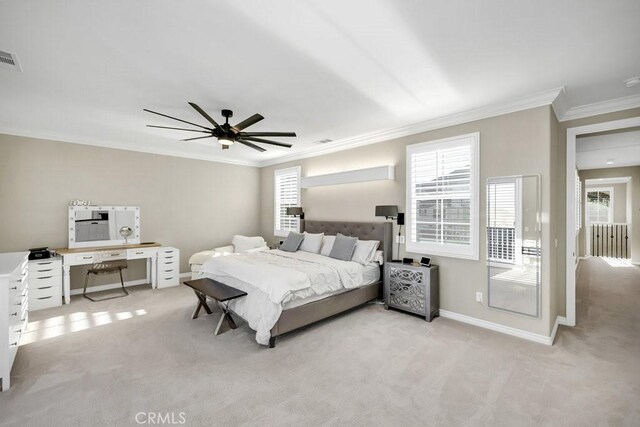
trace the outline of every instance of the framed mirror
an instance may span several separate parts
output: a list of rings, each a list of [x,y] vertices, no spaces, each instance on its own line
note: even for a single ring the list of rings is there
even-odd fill
[[[488,178],[487,183],[487,251],[488,281],[488,307],[534,317],[540,317],[541,259],[541,219],[540,178],[537,174]]]
[[[140,243],[140,207],[99,206],[69,206],[69,248],[76,248],[106,246],[117,246]]]

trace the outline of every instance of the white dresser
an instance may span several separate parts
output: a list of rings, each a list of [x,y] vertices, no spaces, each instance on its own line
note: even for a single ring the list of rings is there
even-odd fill
[[[8,390],[10,386],[10,373],[20,342],[21,337],[27,326],[28,320],[28,252],[0,253],[0,383],[0,391]]]
[[[52,258],[29,261],[28,265],[29,277],[29,310],[33,311],[62,305],[62,257],[54,257]]]
[[[180,275],[179,271],[180,261],[180,253],[179,249],[171,247],[160,247],[157,252],[157,288],[164,288],[172,286],[176,286],[180,284]]]

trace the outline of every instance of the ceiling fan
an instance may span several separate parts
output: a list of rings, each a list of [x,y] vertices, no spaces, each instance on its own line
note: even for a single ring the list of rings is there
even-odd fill
[[[268,144],[282,147],[291,148],[290,144],[264,139],[261,137],[296,137],[296,132],[243,132],[244,129],[264,119],[261,114],[255,114],[248,118],[233,126],[229,124],[229,118],[233,117],[233,111],[226,109],[221,110],[222,115],[226,120],[224,124],[220,125],[208,114],[200,107],[192,102],[188,103],[214,127],[208,127],[146,109],[144,111],[191,125],[195,126],[202,129],[195,129],[171,127],[154,125],[147,125],[148,127],[186,131],[203,133],[208,135],[197,137],[184,139],[181,141],[190,141],[215,137],[221,145],[223,149],[228,149],[236,142],[262,152],[267,150],[253,143]]]

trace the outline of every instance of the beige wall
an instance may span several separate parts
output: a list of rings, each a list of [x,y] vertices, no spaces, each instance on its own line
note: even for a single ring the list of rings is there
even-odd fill
[[[580,179],[585,186],[585,180],[603,178],[631,177],[631,181],[627,184],[603,185],[602,187],[614,187],[614,222],[618,222],[622,223],[626,222],[627,211],[631,212],[631,225],[640,224],[640,166],[632,167],[610,168],[579,171]],[[632,261],[637,263],[640,262],[640,227],[631,227],[632,234],[631,237],[631,249]],[[586,227],[583,227],[579,234],[579,255],[584,257],[587,252],[586,231]],[[585,218],[586,210],[587,209],[583,208],[583,224],[586,224]],[[630,209],[627,209],[627,199],[630,203]]]
[[[558,247],[559,258],[558,259],[558,276],[562,279],[558,283],[557,291],[558,299],[558,314],[564,317],[566,304],[566,199],[566,141],[567,129],[575,127],[600,123],[640,116],[640,108],[626,110],[579,119],[566,121],[559,123],[558,129],[558,143],[556,152],[558,172],[557,176],[557,180],[554,185],[558,192],[556,198],[559,218],[564,218],[565,220],[559,222],[558,234],[560,237]]]
[[[307,218],[325,220],[382,221],[374,216],[374,206],[381,204],[397,204],[404,212],[405,202],[405,155],[406,145],[480,131],[480,249],[480,261],[474,261],[434,256],[434,262],[440,265],[440,300],[442,309],[548,336],[555,317],[551,320],[550,305],[551,281],[550,206],[551,110],[549,106],[533,109],[414,135],[344,151],[263,168],[261,184],[262,234],[274,241],[281,239],[273,237],[273,174],[276,169],[300,165],[304,177],[340,171],[392,164],[396,166],[396,180],[311,188],[302,191],[302,204]],[[484,187],[487,178],[519,174],[542,174],[543,243],[542,318],[535,319],[494,310],[475,301],[475,291],[483,291],[486,302],[487,282],[485,226],[486,221]],[[407,254],[417,259],[420,254]]]
[[[181,272],[189,272],[188,259],[195,252],[227,244],[235,233],[253,235],[259,231],[259,169],[255,168],[67,143],[0,135],[0,252],[24,250],[35,246],[66,247],[68,242],[67,223],[67,205],[73,199],[91,200],[94,204],[141,206],[141,241],[154,241],[181,249]],[[144,278],[144,263],[139,261],[131,264],[127,276],[129,280]],[[84,273],[73,271],[72,287],[79,287]]]

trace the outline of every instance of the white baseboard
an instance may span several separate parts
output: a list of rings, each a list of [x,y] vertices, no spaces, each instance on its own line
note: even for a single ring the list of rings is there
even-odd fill
[[[447,318],[480,327],[505,334],[525,339],[531,341],[547,345],[552,345],[553,341],[553,336],[548,336],[537,334],[519,329],[510,327],[495,323],[472,317],[449,311],[440,309],[439,313],[441,317]],[[557,328],[557,324],[554,328],[554,335]]]
[[[121,283],[118,282],[116,283],[87,287],[92,292],[97,292],[109,290],[116,289],[121,287]],[[146,279],[139,279],[137,280],[125,281],[125,287],[128,287],[144,285],[150,285]],[[83,292],[83,288],[79,288],[75,289],[71,289],[71,295],[81,295]],[[188,272],[186,273],[180,273],[179,278],[190,278],[192,273]]]

